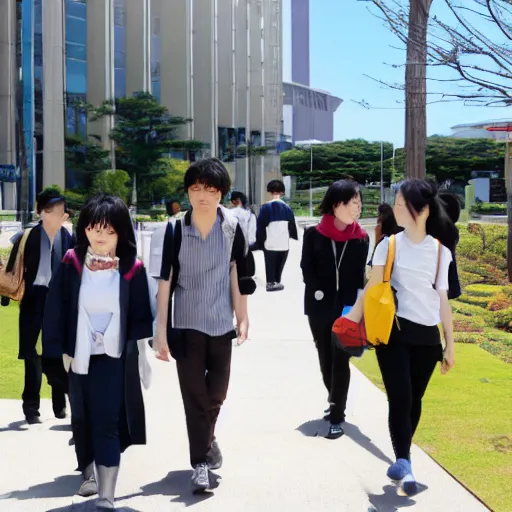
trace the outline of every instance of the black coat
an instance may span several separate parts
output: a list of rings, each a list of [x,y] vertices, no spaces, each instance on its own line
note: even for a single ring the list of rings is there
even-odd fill
[[[122,451],[133,444],[145,444],[146,438],[144,404],[142,394],[138,360],[139,354],[137,340],[151,337],[153,333],[153,319],[151,311],[146,271],[141,263],[137,262],[128,272],[121,272],[120,287],[120,314],[121,318],[120,335],[125,344],[122,356],[125,368],[124,379],[124,393],[123,414],[121,414],[120,436]],[[51,284],[47,299],[43,326],[42,343],[43,358],[62,358],[64,353],[73,358],[75,351],[78,314],[78,307],[82,268],[73,251],[68,251]]]
[[[331,240],[320,233],[314,226],[305,231],[303,243],[301,266],[305,285],[305,314],[309,316],[326,316],[333,319],[341,315],[343,308],[347,305],[351,306],[357,301],[357,291],[365,287],[365,269],[367,261],[369,248],[369,238],[351,240],[347,242],[336,242],[336,261]],[[348,244],[339,269],[339,291],[336,290],[336,266],[346,243]]]
[[[40,259],[41,238],[42,222],[40,222],[32,228],[28,236],[25,247],[24,258],[24,278],[26,290],[30,290],[36,278],[39,267]],[[63,255],[76,244],[75,236],[70,234],[66,228],[61,227],[62,253]],[[21,235],[12,248],[6,268],[7,272],[11,271],[14,265],[22,238]]]

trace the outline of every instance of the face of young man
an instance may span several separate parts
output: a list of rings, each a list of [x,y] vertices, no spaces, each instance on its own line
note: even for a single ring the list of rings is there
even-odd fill
[[[189,201],[193,209],[197,212],[201,212],[206,213],[214,211],[216,212],[222,196],[220,191],[215,188],[206,186],[198,183],[191,186],[188,190]]]
[[[42,211],[40,215],[44,225],[45,229],[55,232],[59,230],[68,218],[68,216],[65,212],[65,207],[64,203],[57,203],[57,204],[50,206]]]

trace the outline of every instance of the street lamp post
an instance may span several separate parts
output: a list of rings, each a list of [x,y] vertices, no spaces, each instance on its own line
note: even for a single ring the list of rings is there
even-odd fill
[[[385,199],[384,196],[384,143],[382,140],[380,144],[381,146],[381,157],[380,178],[380,202],[383,203]]]

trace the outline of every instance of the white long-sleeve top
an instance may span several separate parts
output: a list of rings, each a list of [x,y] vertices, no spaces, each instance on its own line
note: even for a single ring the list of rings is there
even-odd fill
[[[120,358],[125,347],[120,337],[120,275],[118,270],[107,270],[91,271],[84,265],[79,298],[79,307],[77,329],[77,337],[74,357],[71,366],[74,373],[84,375],[88,373],[90,356],[105,354],[114,358]]]

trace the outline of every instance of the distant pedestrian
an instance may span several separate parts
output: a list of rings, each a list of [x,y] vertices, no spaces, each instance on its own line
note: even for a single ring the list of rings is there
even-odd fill
[[[99,195],[89,200],[80,212],[77,227],[77,246],[66,253],[50,288],[44,320],[42,344],[43,356],[64,362],[69,373],[70,399],[75,450],[82,479],[78,494],[84,497],[99,493],[98,510],[113,509],[121,452],[132,444],[146,444],[145,415],[139,370],[138,340],[151,337],[153,320],[150,308],[147,278],[143,264],[136,258],[136,242],[128,209],[120,198],[107,195]]]
[[[394,210],[397,222],[406,230],[395,235],[396,249],[390,284],[396,292],[397,307],[396,317],[388,343],[376,346],[377,357],[389,403],[389,429],[396,458],[396,462],[389,467],[387,474],[390,479],[400,482],[398,494],[411,496],[417,493],[418,489],[412,470],[410,451],[413,437],[420,420],[422,405],[422,399],[437,363],[441,361],[441,373],[445,373],[453,367],[455,354],[451,305],[448,300],[448,271],[452,256],[448,246],[454,237],[453,224],[446,214],[434,186],[423,180],[412,179],[403,182],[396,196]],[[382,283],[388,254],[389,238],[385,238],[378,246],[374,256],[372,274],[365,290]],[[361,294],[356,304],[347,316],[348,320],[359,323],[363,315],[364,294]],[[442,323],[446,345],[443,351],[438,323]]]
[[[231,212],[238,220],[248,240],[250,246],[254,245],[256,241],[256,216],[247,208],[247,197],[241,192],[233,191],[230,196],[230,202],[232,206]]]
[[[272,197],[271,201],[262,205],[257,221],[256,247],[264,251],[266,278],[267,283],[266,288],[268,292],[284,290],[284,286],[281,282],[282,274],[288,255],[290,238],[298,240],[297,228],[293,211],[282,199],[285,192],[285,187],[283,182],[279,180],[271,180],[266,187]]]
[[[342,424],[345,420],[345,412],[350,381],[349,355],[332,342],[332,327],[335,320],[340,317],[345,306],[352,306],[357,300],[358,291],[364,289],[365,269],[369,247],[368,235],[357,222],[361,212],[362,196],[358,184],[349,180],[341,180],[332,184],[327,191],[321,205],[322,219],[319,225],[307,229],[304,235],[301,265],[305,286],[305,310],[318,353],[323,381],[327,389],[329,405],[325,419],[331,422],[327,438],[336,439],[344,435]]]
[[[55,418],[62,419],[66,417],[66,394],[68,390],[68,379],[61,361],[47,360],[38,355],[36,347],[43,324],[43,316],[47,302],[49,286],[59,268],[61,260],[68,249],[74,246],[76,240],[63,225],[68,219],[65,198],[62,193],[49,186],[38,195],[36,208],[41,220],[32,227],[15,235],[12,240],[14,244],[6,269],[9,273],[13,267],[22,242],[24,246],[23,263],[25,290],[19,309],[19,347],[18,358],[24,361],[24,388],[22,396],[23,413],[29,425],[40,423],[40,393],[42,382],[42,373],[45,373],[52,390],[52,405]],[[3,298],[2,305],[8,305],[10,300]]]
[[[244,234],[236,218],[219,204],[229,191],[231,183],[228,171],[218,159],[212,158],[198,161],[192,164],[185,174],[184,183],[192,208],[183,219],[168,223],[163,243],[162,263],[157,302],[157,319],[154,346],[158,358],[168,362],[170,354],[175,358],[185,412],[190,452],[190,460],[193,470],[191,481],[193,492],[205,492],[211,488],[209,470],[222,467],[223,458],[214,433],[219,413],[227,394],[229,382],[233,339],[237,338],[239,345],[245,342],[248,335],[249,321],[247,307],[247,295],[252,294],[256,287],[252,277],[254,273],[254,262]],[[236,331],[234,327],[233,311],[236,317]]]
[[[385,238],[403,231],[402,227],[398,226],[392,207],[386,203],[381,203],[378,208],[378,214],[377,225],[375,229],[375,243],[373,253],[374,253],[379,243]],[[371,259],[368,265],[372,265]]]
[[[183,218],[186,212],[183,212],[181,208],[181,204],[176,200],[171,200],[166,203],[166,211],[169,218]]]

